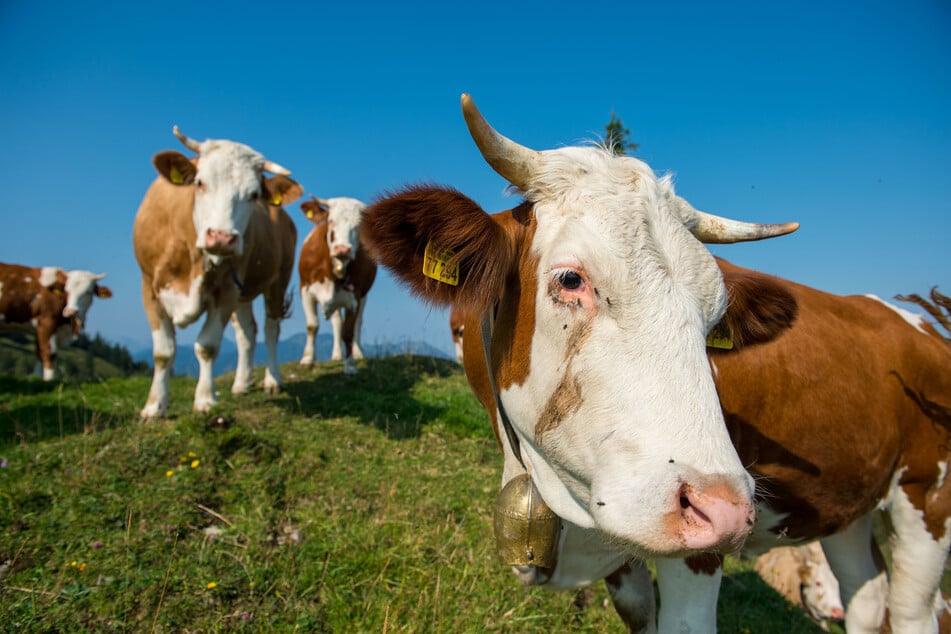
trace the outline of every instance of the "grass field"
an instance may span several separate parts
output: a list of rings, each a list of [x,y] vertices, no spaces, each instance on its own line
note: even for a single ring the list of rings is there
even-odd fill
[[[345,377],[339,362],[304,370],[290,364],[284,367],[286,389],[279,397],[230,395],[228,376],[217,380],[222,420],[190,413],[193,379],[173,379],[170,419],[143,424],[137,420],[150,380],[138,377],[86,383],[43,383],[35,379],[0,378],[0,632],[624,632],[601,582],[585,593],[562,594],[521,586],[495,558],[491,514],[499,486],[501,459],[486,418],[455,363],[424,357],[403,356],[363,361],[359,376]],[[729,560],[719,606],[720,633],[810,633],[822,631],[761,581],[748,562]]]

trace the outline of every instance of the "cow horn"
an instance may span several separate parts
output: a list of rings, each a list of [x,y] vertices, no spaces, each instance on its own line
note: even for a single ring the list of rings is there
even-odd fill
[[[696,238],[706,244],[724,244],[748,241],[754,241],[788,234],[797,230],[800,226],[798,222],[792,222],[777,224],[764,224],[739,221],[704,212],[696,209],[681,197],[677,196],[677,201],[687,214],[687,226]]]
[[[463,114],[472,137],[487,163],[501,176],[513,185],[522,189],[526,189],[532,177],[537,171],[541,156],[539,152],[518,144],[495,131],[482,116],[469,94],[464,93],[461,98]]]
[[[278,175],[289,176],[292,172],[278,164],[268,160],[265,160],[263,168],[267,172]]]
[[[190,138],[181,133],[177,125],[173,125],[173,132],[175,135],[185,147],[195,152],[200,154],[200,148],[201,144],[193,139]]]

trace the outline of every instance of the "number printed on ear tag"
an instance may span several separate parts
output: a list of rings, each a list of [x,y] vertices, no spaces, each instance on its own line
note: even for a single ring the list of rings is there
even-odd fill
[[[429,242],[426,246],[424,254],[423,269],[423,275],[441,282],[454,286],[459,285],[459,267],[457,262],[450,265],[450,261],[454,255],[453,250],[442,249]]]

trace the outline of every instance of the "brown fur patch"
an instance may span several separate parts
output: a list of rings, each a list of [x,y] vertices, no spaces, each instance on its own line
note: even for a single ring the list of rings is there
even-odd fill
[[[704,574],[711,576],[715,574],[718,568],[722,567],[723,563],[723,555],[716,553],[705,553],[697,555],[689,556],[684,559],[685,563],[690,570],[696,574]]]
[[[538,441],[543,434],[556,428],[563,419],[578,409],[582,401],[581,387],[576,375],[571,373],[569,364],[560,383],[547,402],[535,426],[535,437]]]
[[[717,258],[717,262],[721,269],[729,297],[727,310],[721,322],[728,326],[733,339],[734,349],[771,340],[793,325],[798,315],[798,306],[795,298],[787,289],[782,280],[762,273],[739,268],[722,259]]]

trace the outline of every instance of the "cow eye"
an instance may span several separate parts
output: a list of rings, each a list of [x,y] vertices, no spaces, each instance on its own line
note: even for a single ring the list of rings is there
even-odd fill
[[[577,272],[570,270],[562,271],[558,276],[558,281],[562,288],[569,290],[577,290],[583,285],[583,279]]]

